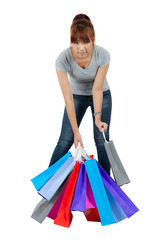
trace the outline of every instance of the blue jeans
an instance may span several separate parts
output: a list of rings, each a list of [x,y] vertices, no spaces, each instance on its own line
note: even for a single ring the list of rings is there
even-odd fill
[[[100,132],[98,128],[95,124],[94,111],[93,101],[93,97],[92,95],[88,96],[80,95],[73,94],[75,109],[78,127],[80,127],[79,126],[86,111],[90,105],[93,119],[93,131],[94,139],[97,151],[98,161],[110,176],[110,166],[107,154],[104,147],[104,138],[102,132]],[[74,135],[67,113],[66,108],[65,106],[60,136],[56,146],[53,152],[49,165],[49,167],[52,165],[68,152],[74,142]],[[102,122],[106,122],[108,125],[107,131],[105,133],[106,138],[109,142],[109,132],[111,116],[112,103],[112,99],[110,89],[103,92],[103,96],[102,111],[101,120]]]

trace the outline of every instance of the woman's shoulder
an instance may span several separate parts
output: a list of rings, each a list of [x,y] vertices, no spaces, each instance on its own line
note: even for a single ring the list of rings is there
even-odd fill
[[[95,44],[95,55],[98,62],[99,67],[100,66],[104,66],[110,62],[110,55],[109,51],[105,48],[99,45]]]
[[[96,53],[100,55],[101,54],[109,53],[109,51],[105,48],[99,45],[95,44],[95,49]]]
[[[60,58],[63,60],[71,58],[70,57],[70,47],[68,47],[64,49],[58,54],[57,59]]]
[[[55,64],[55,65],[57,69],[62,71],[65,72],[69,72],[70,70],[70,63],[71,59],[69,50],[70,50],[68,46],[67,48],[63,49],[59,54],[56,59]]]

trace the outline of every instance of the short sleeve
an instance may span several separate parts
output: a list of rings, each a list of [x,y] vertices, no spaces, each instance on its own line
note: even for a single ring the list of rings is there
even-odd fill
[[[108,64],[109,62],[110,64],[110,54],[105,48],[101,47],[101,51],[100,62],[100,67],[102,67]]]
[[[70,69],[69,64],[65,55],[65,52],[64,51],[60,53],[55,62],[55,68],[59,70],[59,71],[66,72],[66,73],[70,71]]]

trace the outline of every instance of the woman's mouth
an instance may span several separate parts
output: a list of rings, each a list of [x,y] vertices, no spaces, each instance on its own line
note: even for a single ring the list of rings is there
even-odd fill
[[[83,55],[87,52],[79,52],[79,54]]]

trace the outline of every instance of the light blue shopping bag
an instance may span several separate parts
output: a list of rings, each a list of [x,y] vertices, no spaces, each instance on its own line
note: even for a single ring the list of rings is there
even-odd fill
[[[55,193],[67,177],[71,172],[73,169],[76,162],[73,158],[74,157],[70,157],[59,169],[46,183],[38,192],[42,197],[48,200],[52,199],[51,198]]]
[[[102,180],[97,164],[97,162],[95,159],[91,159],[84,162],[87,173],[92,190],[96,204],[100,218],[102,226],[108,225],[111,224],[116,223],[116,221],[114,218],[112,211],[107,194],[103,183]]]
[[[106,187],[105,186],[106,191],[109,201],[112,211],[114,218],[117,223],[127,218],[126,214],[125,213],[113,197]]]
[[[70,151],[68,152],[54,164],[44,171],[32,179],[31,180],[33,184],[37,191],[39,191],[46,182],[57,172],[60,168],[72,155]]]

